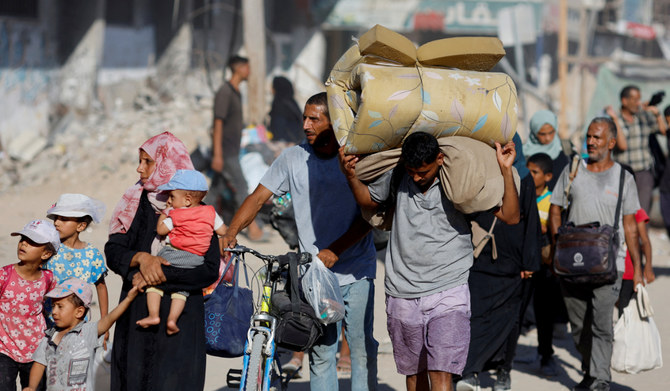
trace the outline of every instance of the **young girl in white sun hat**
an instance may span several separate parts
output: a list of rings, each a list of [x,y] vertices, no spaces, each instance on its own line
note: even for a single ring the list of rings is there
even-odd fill
[[[79,236],[92,222],[99,223],[105,214],[106,208],[102,202],[82,194],[62,194],[57,201],[47,212],[47,217],[52,220],[60,235],[61,245],[56,255],[52,257],[46,265],[47,269],[51,270],[59,283],[71,278],[76,278],[90,284],[94,284],[97,292],[100,314],[101,318],[108,313],[108,292],[105,280],[107,270],[102,253],[94,246],[81,240]],[[109,335],[105,334],[105,345]]]

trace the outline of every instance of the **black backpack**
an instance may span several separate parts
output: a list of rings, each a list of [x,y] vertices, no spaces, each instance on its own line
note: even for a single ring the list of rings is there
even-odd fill
[[[276,291],[272,294],[271,301],[272,305],[270,313],[278,319],[275,331],[275,341],[278,346],[294,351],[305,351],[312,347],[323,333],[323,326],[319,321],[313,309],[300,293],[300,283],[298,273],[298,257],[312,257],[307,253],[289,253],[284,256],[288,257],[289,271],[289,278],[284,289]]]

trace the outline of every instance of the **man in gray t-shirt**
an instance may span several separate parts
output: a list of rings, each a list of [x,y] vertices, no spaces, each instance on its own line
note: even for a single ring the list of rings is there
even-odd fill
[[[625,172],[623,192],[619,194],[619,180],[622,167],[611,159],[611,153],[616,144],[616,127],[610,118],[601,117],[593,120],[589,125],[586,137],[588,160],[580,164],[570,187],[570,210],[567,219],[577,225],[595,222],[612,225],[618,224],[620,237],[625,239],[634,266],[634,285],[642,282],[639,253],[638,235],[635,214],[640,207],[634,180],[630,173]],[[619,277],[614,284],[597,285],[587,284],[572,284],[561,281],[561,285],[574,339],[582,358],[583,380],[573,389],[578,390],[608,390],[611,377],[610,368],[613,335],[612,316],[615,302],[618,298],[624,267],[625,248],[621,245],[616,261]],[[561,224],[561,209],[567,206],[564,190],[570,182],[570,166],[564,169],[552,193],[549,226],[554,238]],[[624,217],[614,222],[617,201],[620,196],[622,201],[621,213]]]
[[[457,211],[441,189],[441,184],[437,174],[443,162],[444,156],[435,137],[427,133],[417,132],[407,137],[403,143],[401,157],[404,164],[387,173],[367,187],[355,175],[356,155],[345,156],[340,149],[341,166],[357,201],[361,207],[373,210],[383,203],[395,206],[392,228],[386,255],[387,326],[393,344],[394,356],[398,372],[406,376],[408,390],[420,388],[429,381],[434,389],[449,389],[452,385],[452,374],[460,374],[465,366],[470,337],[470,307],[468,282],[468,271],[474,261],[470,230],[461,212]],[[497,156],[505,187],[502,205],[494,214],[502,221],[513,225],[519,221],[519,201],[512,174],[512,165],[516,153],[512,142],[503,147],[496,143]]]

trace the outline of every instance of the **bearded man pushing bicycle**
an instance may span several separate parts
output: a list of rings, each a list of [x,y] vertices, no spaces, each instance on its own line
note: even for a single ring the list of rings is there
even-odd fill
[[[361,217],[360,210],[340,169],[337,156],[339,147],[330,122],[326,93],[319,93],[309,98],[305,106],[303,117],[303,128],[307,142],[284,150],[270,168],[252,194],[248,196],[233,218],[223,239],[222,247],[234,247],[238,233],[252,222],[264,203],[273,195],[280,196],[290,192],[294,203],[296,224],[298,228],[300,251],[316,255],[338,278],[345,305],[344,329],[351,352],[352,374],[352,390],[374,390],[377,386],[377,356],[378,342],[373,338],[374,290],[373,280],[376,273],[376,256],[369,224]],[[336,356],[341,323],[326,325],[324,334],[310,350],[310,387],[314,390],[338,390]]]

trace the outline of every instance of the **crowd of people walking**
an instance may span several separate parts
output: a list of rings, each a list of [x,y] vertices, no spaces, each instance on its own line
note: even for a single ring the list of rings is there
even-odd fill
[[[621,90],[621,112],[608,108],[610,116],[591,119],[587,130],[583,158],[570,159],[557,133],[557,116],[546,109],[532,115],[525,144],[517,133],[511,143],[495,146],[495,157],[502,181],[502,198],[494,209],[470,214],[459,211],[445,193],[439,173],[446,157],[436,137],[417,131],[403,141],[399,166],[371,182],[363,183],[355,173],[360,156],[345,155],[334,134],[326,92],[311,96],[301,111],[295,102],[291,83],[281,76],[274,79],[270,131],[290,145],[274,160],[256,188],[249,190],[239,162],[241,132],[243,127],[240,85],[249,75],[248,59],[234,56],[229,63],[232,76],[218,91],[214,102],[211,171],[214,177],[210,186],[192,164],[187,147],[169,131],[153,136],[138,147],[138,180],[125,191],[113,210],[104,254],[78,237],[91,224],[100,222],[106,208],[98,201],[76,192],[61,195],[54,207],[42,212],[49,220],[36,219],[11,235],[18,236],[17,263],[0,268],[0,390],[15,390],[17,376],[24,390],[92,390],[93,350],[109,341],[108,329],[116,322],[113,338],[111,390],[203,390],[206,367],[203,289],[218,280],[223,249],[234,246],[242,232],[251,240],[263,240],[263,228],[256,222],[259,211],[273,197],[292,196],[299,249],[317,256],[336,276],[345,307],[344,321],[325,326],[323,336],[308,351],[311,390],[338,390],[338,344],[343,333],[350,353],[351,388],[371,391],[378,387],[378,344],[373,335],[376,259],[371,227],[363,215],[384,208],[393,210],[390,234],[384,258],[387,325],[397,371],[405,377],[407,390],[481,390],[479,374],[495,369],[494,391],[512,390],[511,374],[519,335],[528,324],[527,309],[532,307],[538,340],[539,374],[556,377],[559,366],[552,347],[554,324],[568,322],[582,362],[583,379],[574,390],[610,390],[614,305],[623,310],[638,285],[654,281],[651,246],[646,230],[654,181],[648,136],[666,131],[670,113],[640,102],[640,89],[630,85]],[[579,225],[596,222],[618,227],[617,276],[612,283],[574,283],[557,276],[552,265],[556,236],[567,221]],[[110,312],[107,289],[108,269],[123,280],[118,306]],[[659,175],[663,216],[669,215],[670,174]],[[475,253],[471,233],[475,223],[491,238]],[[89,323],[93,289],[97,294],[100,320]],[[234,203],[234,215],[216,214],[224,200]]]

